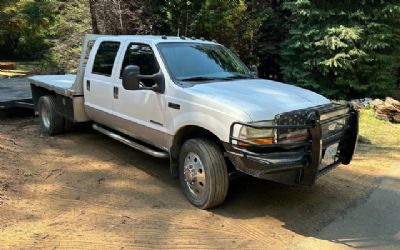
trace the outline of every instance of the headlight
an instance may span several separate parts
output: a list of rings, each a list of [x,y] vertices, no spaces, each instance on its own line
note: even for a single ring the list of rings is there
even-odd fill
[[[275,129],[262,129],[254,128],[247,126],[242,126],[239,132],[239,138],[243,139],[259,144],[271,144],[275,142],[275,136],[276,132]],[[250,124],[252,125],[261,126],[273,126],[275,122],[271,121],[264,121],[260,122],[256,122]],[[249,144],[242,142],[238,141],[238,145],[243,146],[249,146]]]

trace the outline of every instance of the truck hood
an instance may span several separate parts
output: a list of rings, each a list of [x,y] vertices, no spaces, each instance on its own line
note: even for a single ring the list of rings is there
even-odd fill
[[[245,112],[250,117],[252,121],[269,120],[274,119],[277,114],[295,110],[307,108],[330,103],[328,99],[314,92],[295,86],[269,80],[254,79],[216,82],[195,85],[187,89],[192,94],[200,98],[203,97],[207,104],[215,106],[214,108],[219,109],[226,107],[233,108],[239,111]]]

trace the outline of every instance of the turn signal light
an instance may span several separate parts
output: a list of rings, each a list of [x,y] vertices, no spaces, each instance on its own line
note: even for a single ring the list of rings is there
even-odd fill
[[[262,145],[263,144],[273,144],[274,142],[274,137],[267,137],[263,138],[252,138],[246,139],[249,141],[258,144]],[[238,141],[238,145],[246,147],[251,146],[250,144],[243,142]]]

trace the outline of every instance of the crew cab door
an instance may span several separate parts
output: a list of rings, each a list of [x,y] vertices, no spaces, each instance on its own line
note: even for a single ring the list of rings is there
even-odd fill
[[[85,72],[84,83],[85,110],[91,119],[97,122],[104,124],[108,126],[112,126],[112,119],[113,111],[112,107],[113,103],[113,86],[116,67],[114,67],[121,43],[117,41],[103,41],[94,46],[92,50],[93,56],[91,53]]]
[[[160,68],[154,53],[153,49],[150,44],[133,42],[127,42],[124,47],[123,52],[118,69],[118,76],[115,76],[113,106],[113,110],[116,117],[117,130],[121,131],[133,137],[144,141],[164,149],[164,142],[166,130],[164,126],[165,101],[164,94],[155,92],[151,90],[128,90],[123,88],[122,81],[122,73],[125,67],[131,65],[140,66],[140,75],[152,75],[160,71]],[[152,80],[142,80],[141,83],[145,86],[151,86],[156,83]]]

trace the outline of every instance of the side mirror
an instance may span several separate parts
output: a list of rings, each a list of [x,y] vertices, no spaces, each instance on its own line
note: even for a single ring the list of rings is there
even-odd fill
[[[136,65],[129,65],[124,68],[122,76],[122,84],[125,89],[130,90],[151,90],[160,93],[164,93],[165,89],[165,82],[164,77],[161,71],[161,70],[158,72],[152,75],[140,75],[140,67]],[[155,83],[153,86],[149,87],[145,86],[141,81],[142,80],[150,80],[154,82]]]
[[[125,89],[130,90],[138,90],[139,88],[139,81],[138,77],[140,74],[140,70],[139,66],[133,65],[129,65],[124,68],[122,76],[122,84]]]
[[[258,67],[256,65],[252,65],[251,64],[250,69],[252,73],[255,77],[258,77]]]

